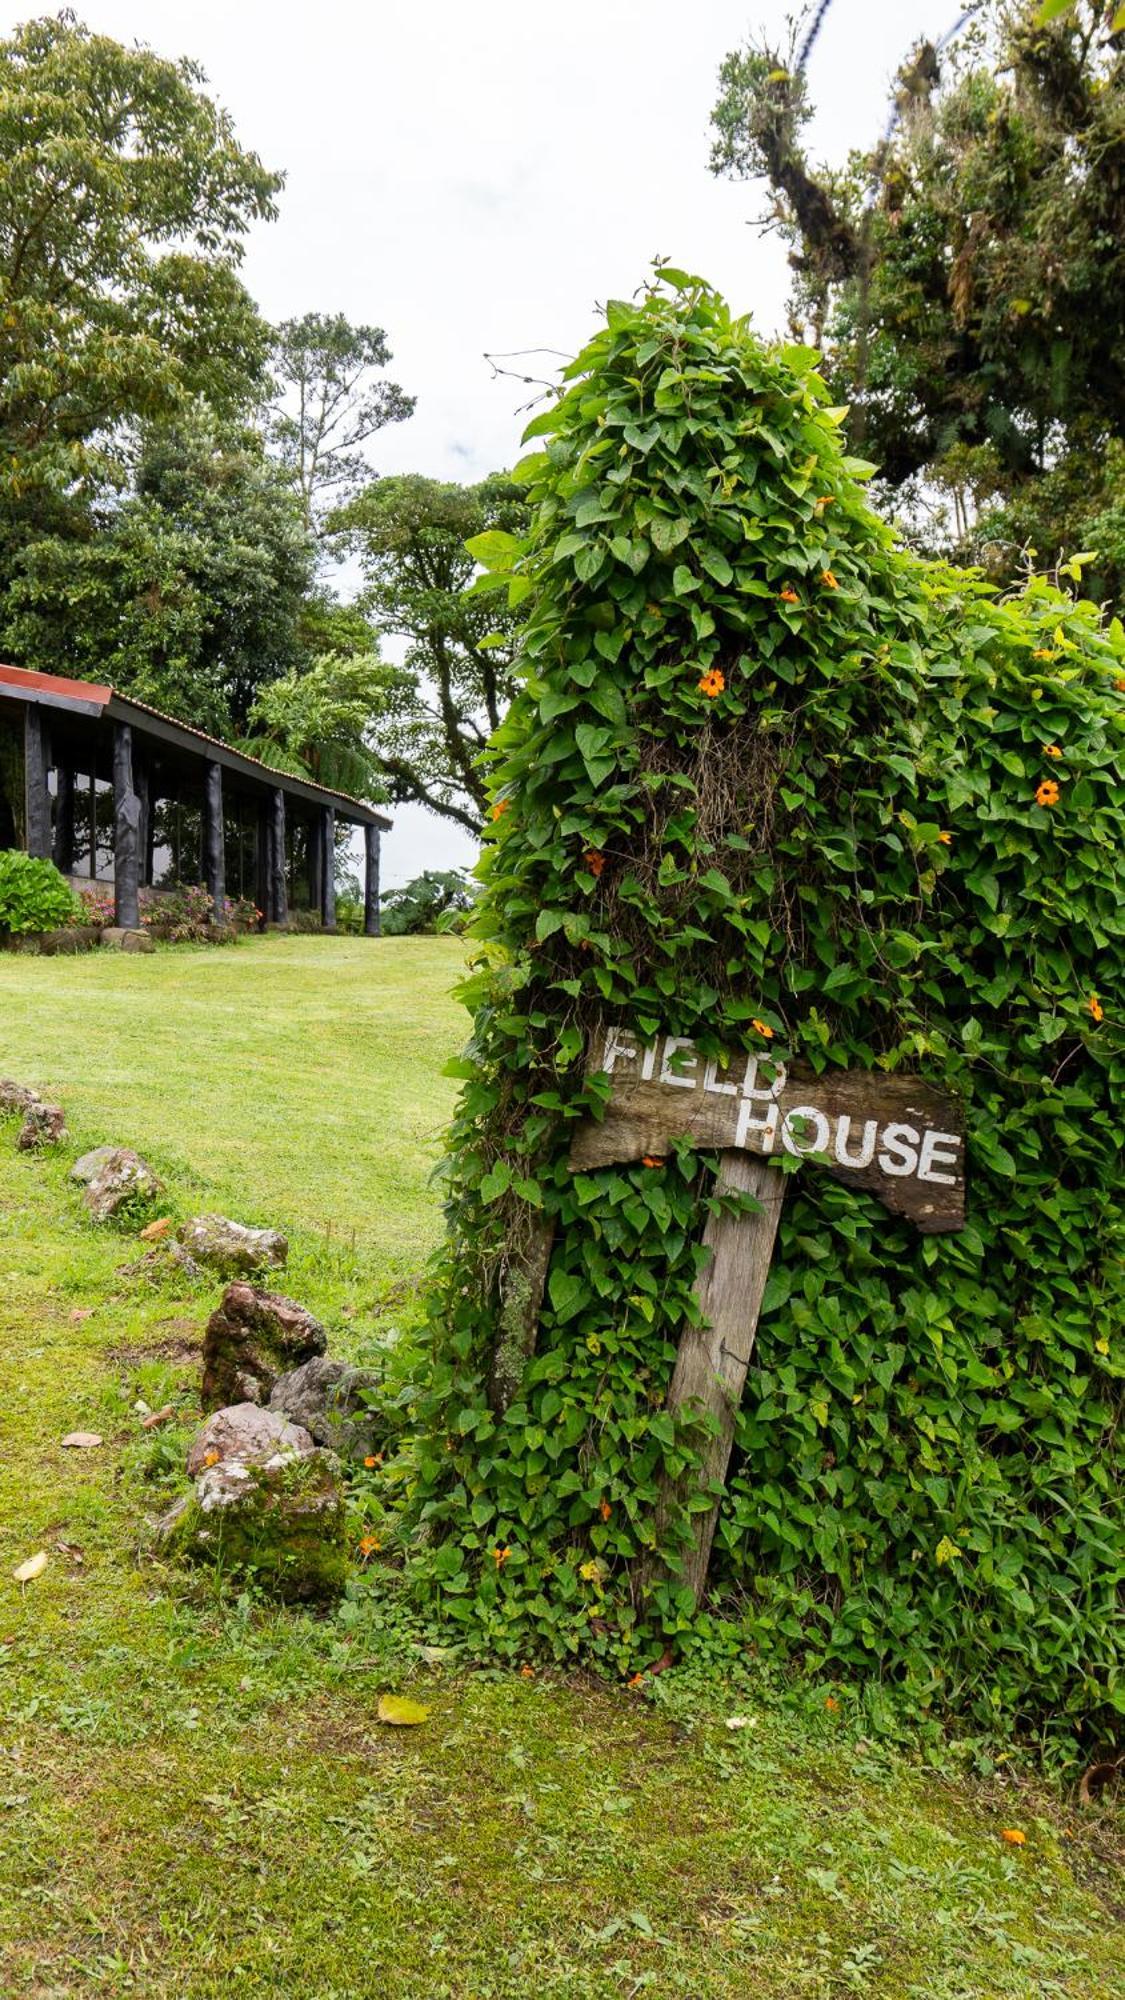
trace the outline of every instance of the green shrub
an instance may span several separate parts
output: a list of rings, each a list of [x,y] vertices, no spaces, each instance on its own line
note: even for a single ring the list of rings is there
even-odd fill
[[[82,918],[81,906],[64,878],[51,861],[30,856],[19,850],[0,850],[0,934],[19,935],[36,934],[63,927]]]
[[[484,536],[473,550],[528,613],[521,658],[525,687],[494,742],[495,809],[473,929],[480,963],[463,991],[475,1018],[447,1166],[448,1241],[431,1307],[432,1346],[412,1475],[416,1584],[512,1658],[531,1641],[632,1666],[702,1627],[682,1589],[639,1581],[653,1547],[674,1565],[685,1518],[656,1516],[659,1480],[698,1463],[698,1431],[663,1407],[677,1344],[689,1320],[715,1158],[683,1148],[658,1172],[636,1165],[574,1174],[566,1164],[573,1119],[597,1111],[604,1089],[583,1079],[585,1038],[598,1018],[694,1038],[706,1052],[762,1048],[809,1065],[906,1069],[961,1094],[967,1121],[969,1224],[962,1234],[929,1239],[808,1165],[791,1181],[712,1562],[715,1601],[739,1642],[989,1732],[1034,1731],[1065,1746],[1111,1735],[1125,1706],[1121,1406],[1125,1225],[1120,1198],[1125,926],[1115,880],[1125,846],[1125,634],[1040,578],[1016,598],[902,552],[868,506],[808,351],[765,352],[706,286],[610,305],[607,325],[570,368],[568,393],[529,427],[544,443],[519,468],[535,509],[529,542]],[[555,1244],[536,1353],[506,1414],[490,1405],[499,1280],[538,1216],[555,1225]]]
[[[473,908],[475,897],[473,887],[463,872],[455,871],[426,871],[406,884],[387,892],[382,903],[382,927],[385,935],[418,935],[463,928],[463,919]]]

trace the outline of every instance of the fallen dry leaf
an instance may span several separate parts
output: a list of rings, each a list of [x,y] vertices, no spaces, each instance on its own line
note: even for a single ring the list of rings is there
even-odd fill
[[[75,1431],[68,1434],[61,1439],[61,1447],[69,1449],[90,1449],[100,1446],[103,1442],[103,1438],[100,1434],[84,1431]]]
[[[174,1406],[168,1403],[161,1409],[141,1417],[141,1427],[147,1430],[153,1429],[171,1420],[174,1415]]]
[[[39,1577],[46,1569],[48,1565],[48,1555],[41,1550],[18,1566],[12,1573],[15,1580],[21,1584],[25,1584]]]
[[[72,1324],[81,1324],[92,1315],[94,1309],[75,1307],[69,1312],[69,1319]]]
[[[380,1722],[396,1726],[415,1726],[427,1720],[430,1712],[428,1707],[406,1697],[384,1694],[379,1699],[376,1716]]]
[[[154,1241],[165,1235],[172,1225],[172,1217],[162,1217],[150,1223],[139,1232],[139,1241]]]

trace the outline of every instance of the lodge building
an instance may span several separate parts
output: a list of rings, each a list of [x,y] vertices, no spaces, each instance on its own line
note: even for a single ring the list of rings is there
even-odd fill
[[[52,860],[76,888],[112,884],[117,924],[126,929],[140,924],[139,892],[202,884],[221,913],[225,899],[249,898],[262,913],[262,923],[286,926],[291,911],[312,911],[328,932],[336,929],[334,860],[337,825],[362,827],[365,851],[364,926],[367,935],[379,934],[379,843],[391,820],[357,799],[279,770],[106,686],[0,665],[0,849],[15,848]]]

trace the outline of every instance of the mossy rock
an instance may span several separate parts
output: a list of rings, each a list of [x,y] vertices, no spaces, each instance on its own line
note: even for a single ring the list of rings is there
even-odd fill
[[[282,1452],[258,1466],[235,1459],[224,1460],[204,1471],[196,1481],[194,1494],[171,1525],[166,1547],[172,1556],[209,1563],[225,1571],[250,1578],[271,1595],[287,1602],[334,1602],[342,1593],[348,1572],[344,1500],[337,1481],[339,1462],[327,1451],[309,1453]]]

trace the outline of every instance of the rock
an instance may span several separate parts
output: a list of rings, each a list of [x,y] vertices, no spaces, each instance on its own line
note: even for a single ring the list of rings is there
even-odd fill
[[[88,1183],[84,1198],[85,1204],[96,1222],[106,1222],[128,1206],[153,1199],[163,1189],[163,1184],[139,1155],[127,1148],[116,1148],[111,1150]]]
[[[248,1276],[265,1269],[283,1267],[287,1261],[288,1247],[286,1238],[278,1231],[248,1227],[216,1215],[203,1215],[183,1224],[178,1232],[179,1240],[197,1261],[218,1270],[228,1277]]]
[[[227,1458],[200,1472],[191,1501],[162,1529],[168,1552],[190,1560],[211,1562],[225,1571],[245,1576],[272,1594],[288,1602],[331,1602],[341,1596],[347,1575],[348,1553],[344,1499],[337,1481],[338,1462],[326,1451],[315,1449],[308,1452],[280,1451],[260,1464]]]
[[[10,937],[7,941],[7,950],[30,955],[72,955],[93,949],[99,944],[102,933],[101,926],[95,924],[67,926],[53,930]]]
[[[203,1344],[202,1402],[206,1410],[241,1402],[267,1403],[279,1377],[315,1355],[323,1354],[327,1343],[324,1328],[304,1307],[282,1295],[261,1291],[243,1282],[227,1285],[221,1303],[208,1321]]]
[[[197,1433],[187,1456],[186,1469],[189,1476],[196,1479],[212,1464],[237,1458],[244,1463],[264,1463],[281,1451],[308,1453],[314,1449],[313,1439],[307,1430],[254,1403],[245,1402],[217,1410],[205,1422]]]
[[[64,1436],[60,1442],[62,1448],[71,1449],[92,1449],[99,1446],[104,1442],[102,1436],[93,1432],[75,1431]]]
[[[174,1241],[157,1241],[142,1257],[119,1268],[121,1275],[144,1278],[154,1285],[185,1279],[197,1279],[204,1276],[202,1269],[181,1245]]]
[[[105,928],[100,933],[102,943],[112,948],[116,948],[126,952],[143,953],[153,953],[156,948],[153,938],[145,930],[112,926]]]
[[[296,1423],[304,1426],[318,1445],[330,1447],[342,1458],[362,1460],[381,1451],[392,1427],[383,1413],[368,1407],[367,1397],[378,1390],[382,1379],[375,1369],[354,1367],[340,1360],[318,1355],[277,1379],[269,1398],[269,1411],[283,1413]]]
[[[65,1142],[67,1135],[64,1107],[38,1102],[28,1108],[16,1142],[19,1150],[26,1151],[39,1150]]]
[[[0,1079],[0,1119],[19,1115],[24,1117],[41,1102],[37,1092],[11,1079]]]
[[[107,1144],[89,1151],[81,1156],[71,1169],[69,1177],[72,1181],[87,1185],[95,1179],[103,1167],[118,1149]]]

